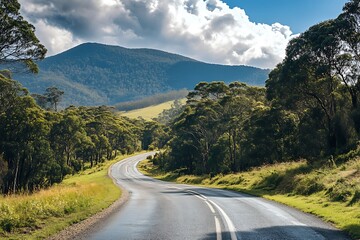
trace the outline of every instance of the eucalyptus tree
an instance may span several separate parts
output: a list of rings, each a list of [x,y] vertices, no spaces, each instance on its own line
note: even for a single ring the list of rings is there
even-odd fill
[[[336,135],[335,123],[336,117],[340,111],[340,107],[338,106],[339,98],[343,98],[340,93],[342,86],[335,69],[337,65],[338,55],[340,51],[339,40],[334,34],[335,30],[334,20],[330,20],[315,25],[295,39],[290,42],[286,50],[286,58],[277,68],[270,73],[269,78],[266,83],[268,100],[274,100],[285,109],[289,109],[294,111],[303,119],[304,115],[311,113],[313,109],[324,116],[319,118],[322,123],[327,136],[328,150],[332,151],[338,146]]]
[[[49,87],[48,89],[47,87],[45,94],[44,93],[45,98],[50,105],[52,110],[57,111],[58,109],[58,104],[61,100],[62,97],[64,93],[65,92],[61,90],[56,87]]]
[[[48,170],[55,166],[52,153],[49,142],[47,138],[50,130],[50,125],[46,119],[45,112],[36,105],[33,99],[29,95],[17,98],[13,107],[7,110],[5,115],[0,115],[0,150],[3,154],[4,159],[6,159],[8,167],[8,172],[5,178],[4,191],[16,192],[19,190],[27,190],[31,191],[37,188],[46,186],[51,184],[49,180]]]
[[[360,0],[352,0],[345,4],[343,9],[343,13],[338,16],[335,20],[334,27],[336,28],[336,32],[334,34],[339,40],[339,44],[341,50],[337,58],[336,72],[339,76],[349,92],[351,96],[352,104],[353,108],[358,108],[359,97],[360,87]]]
[[[8,64],[20,63],[25,64],[26,68],[32,72],[38,72],[38,68],[35,62],[37,60],[43,59],[47,50],[39,41],[35,34],[35,29],[33,25],[24,20],[20,13],[20,5],[17,0],[5,0],[0,2],[0,64]]]
[[[0,115],[5,114],[7,110],[13,108],[16,103],[16,101],[19,97],[27,94],[28,92],[26,89],[21,86],[21,84],[15,81],[4,76],[9,71],[3,72],[4,71],[0,72]]]

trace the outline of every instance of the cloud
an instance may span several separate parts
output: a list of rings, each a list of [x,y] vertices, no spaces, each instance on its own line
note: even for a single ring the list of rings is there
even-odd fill
[[[36,34],[48,49],[50,54],[54,54],[84,42],[96,42],[119,45],[127,47],[142,47],[159,49],[184,55],[207,62],[236,65],[240,64],[249,65],[265,68],[272,68],[284,58],[287,43],[293,36],[289,27],[276,23],[270,25],[251,22],[243,9],[237,8],[231,8],[221,0],[86,0],[74,0],[70,1],[56,0],[20,0],[24,17],[34,24],[37,30]]]

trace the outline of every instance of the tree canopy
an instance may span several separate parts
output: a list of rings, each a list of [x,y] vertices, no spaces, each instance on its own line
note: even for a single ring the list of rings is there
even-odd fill
[[[20,191],[33,191],[62,181],[66,174],[75,173],[87,167],[93,167],[120,154],[132,153],[138,150],[161,147],[166,139],[167,134],[160,125],[138,120],[132,120],[116,115],[113,109],[105,106],[95,107],[70,107],[59,112],[51,111],[40,108],[29,94],[27,90],[14,80],[9,79],[0,74],[0,182],[0,191],[4,193],[14,193]]]
[[[343,11],[337,18],[318,23],[290,41],[287,47],[285,59],[270,72],[265,88],[250,87],[237,81],[228,85],[222,82],[200,83],[188,95],[187,104],[173,121],[169,124],[173,138],[169,141],[166,150],[155,158],[154,162],[166,170],[182,169],[183,172],[201,174],[235,172],[266,164],[305,158],[311,163],[315,159],[332,159],[342,153],[357,149],[360,135],[360,111],[359,107],[360,73],[360,0],[351,0],[344,6]]]
[[[23,19],[19,12],[20,10],[20,5],[17,0],[4,0],[0,2],[0,64],[7,64],[7,66],[14,66],[14,64],[19,62],[23,64],[32,72],[36,73],[39,71],[35,61],[44,58],[47,50],[39,41],[35,34],[35,27]]]

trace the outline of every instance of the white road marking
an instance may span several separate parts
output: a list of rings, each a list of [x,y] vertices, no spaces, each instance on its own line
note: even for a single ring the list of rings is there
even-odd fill
[[[208,206],[213,214],[215,214],[215,211],[211,204],[207,201],[204,202],[208,205]],[[216,218],[216,217],[215,216],[215,218]]]
[[[210,200],[207,200],[211,203],[218,209],[223,216],[225,221],[226,221],[227,226],[231,236],[231,240],[237,240],[236,231],[236,229],[234,225],[231,220],[221,207],[214,202]]]
[[[222,240],[221,227],[219,219],[215,216],[215,224],[216,228],[217,240]]]
[[[230,232],[231,240],[237,240],[236,231],[236,229],[234,225],[229,217],[221,207],[214,202],[209,199],[205,196],[197,192],[191,190],[187,190],[185,191],[191,193],[194,195],[199,198],[203,200],[210,206],[212,205],[216,207],[223,217],[225,221],[229,231]],[[217,238],[219,240],[218,235],[219,237],[218,232],[220,232],[220,240],[221,238],[221,229],[220,224],[217,225],[216,223],[217,219],[215,215],[215,222],[216,226]],[[211,211],[211,208],[215,211],[213,207],[211,207],[210,209]],[[219,229],[218,227],[220,227],[220,231]]]
[[[210,200],[205,196],[197,192],[190,190],[185,190],[181,188],[175,187],[170,187],[172,188],[180,190],[185,191],[192,194],[205,202],[213,214],[217,213],[216,212],[214,208],[215,207],[220,213],[225,221],[229,231],[230,232],[231,240],[237,240],[236,231],[236,227],[235,229],[234,225],[228,216],[222,208],[218,205],[212,201]],[[221,225],[219,220],[216,215],[214,217],[216,230],[217,240],[222,240],[222,234]],[[137,163],[136,161],[131,170],[135,174],[130,174],[132,178],[140,179],[136,176],[141,175],[137,168],[138,161]],[[125,172],[129,173],[129,169],[127,167]]]

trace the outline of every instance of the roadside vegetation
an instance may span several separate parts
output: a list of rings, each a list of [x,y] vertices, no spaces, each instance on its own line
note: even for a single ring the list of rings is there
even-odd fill
[[[296,161],[304,158],[312,166],[318,164],[320,159],[327,159],[321,162],[326,166],[328,161],[335,166],[342,164],[360,155],[358,149],[360,145],[360,77],[360,37],[360,0],[351,0],[344,6],[343,11],[337,18],[316,24],[297,37],[291,40],[286,50],[286,57],[269,75],[265,88],[254,87],[238,82],[227,84],[223,82],[200,82],[187,96],[186,104],[164,124],[169,128],[168,134],[170,138],[162,152],[157,154],[153,162],[164,171],[178,171],[183,174],[208,175],[212,176],[246,171],[254,167],[278,163]],[[349,155],[353,157],[341,157]]]
[[[108,207],[121,196],[121,190],[116,186],[108,175],[108,168],[114,163],[128,157],[125,155],[112,160],[98,165],[94,168],[86,170],[72,176],[67,176],[62,183],[32,194],[21,194],[5,196],[0,196],[0,239],[43,239],[52,235],[73,224],[81,221]]]
[[[311,27],[306,31],[290,41],[287,47],[285,59],[270,72],[265,88],[252,87],[238,82],[227,84],[223,82],[201,82],[187,96],[187,103],[167,124],[171,138],[160,153],[156,155],[147,168],[152,176],[160,171],[159,178],[184,183],[198,184],[247,192],[280,201],[318,215],[349,233],[356,238],[360,238],[360,173],[359,169],[360,149],[360,46],[360,0],[351,0],[346,3],[341,14],[337,18],[322,22]]]
[[[273,200],[299,209],[305,212],[312,213],[333,224],[340,229],[346,232],[355,239],[360,239],[360,157],[356,157],[336,166],[327,160],[310,163],[305,160],[267,165],[260,167],[254,167],[245,172],[226,174],[219,174],[212,176],[208,174],[204,175],[185,175],[178,170],[170,172],[164,172],[150,160],[142,161],[138,166],[140,171],[149,176],[165,181],[170,181],[178,183],[199,185],[209,187],[219,188],[243,192]]]

